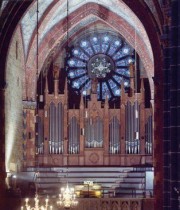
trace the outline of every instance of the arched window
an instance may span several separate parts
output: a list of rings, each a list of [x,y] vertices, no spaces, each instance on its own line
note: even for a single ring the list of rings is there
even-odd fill
[[[74,91],[81,93],[86,96],[90,94],[91,86],[91,78],[98,78],[97,92],[99,100],[104,100],[106,95],[107,95],[110,101],[120,96],[120,87],[123,81],[125,89],[129,89],[129,65],[133,60],[133,50],[120,35],[110,32],[105,33],[103,32],[92,32],[85,35],[87,36],[82,36],[77,40],[70,44],[71,49],[69,54],[67,58],[67,76],[70,84]]]

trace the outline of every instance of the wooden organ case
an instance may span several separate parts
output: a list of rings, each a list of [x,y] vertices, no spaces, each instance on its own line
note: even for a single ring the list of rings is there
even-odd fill
[[[141,81],[140,90],[137,94],[134,87],[133,64],[130,68],[131,75],[130,78],[130,89],[127,94],[123,86],[121,88],[121,93],[120,108],[109,108],[108,99],[103,102],[97,100],[96,87],[96,80],[92,81],[92,88],[89,100],[85,103],[82,95],[81,98],[79,108],[68,109],[68,89],[66,83],[64,90],[64,94],[59,94],[58,88],[59,80],[59,73],[57,67],[54,67],[54,93],[49,95],[47,81],[46,84],[44,98],[44,109],[38,111],[38,115],[36,119],[36,125],[34,129],[34,140],[26,144],[27,149],[25,153],[26,157],[25,166],[34,166],[38,157],[38,164],[44,166],[51,167],[55,166],[60,167],[67,166],[143,166],[152,165],[153,145],[153,112],[152,108],[145,108],[145,92],[143,78]]]

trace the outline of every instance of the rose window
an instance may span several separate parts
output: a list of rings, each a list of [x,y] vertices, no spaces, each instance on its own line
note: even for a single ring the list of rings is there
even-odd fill
[[[120,89],[123,82],[124,84],[125,90],[128,90],[130,84],[130,80],[129,65],[133,60],[133,54],[134,52],[132,48],[121,36],[111,32],[106,33],[99,32],[95,33],[89,33],[77,40],[70,44],[70,49],[68,57],[66,59],[67,73],[68,81],[73,89],[73,90],[86,96],[90,94],[91,86],[91,78],[97,78],[98,82],[97,88],[98,100],[104,100],[107,95],[110,101],[111,100],[121,95],[121,91]]]

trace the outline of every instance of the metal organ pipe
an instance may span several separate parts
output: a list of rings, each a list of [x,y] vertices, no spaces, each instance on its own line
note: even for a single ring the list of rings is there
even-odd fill
[[[49,117],[50,121],[49,123],[50,129],[49,127],[50,131],[49,146],[49,150],[50,154],[53,153],[53,143],[54,135],[53,137],[54,132],[52,131],[54,131],[53,124],[53,111],[54,103],[51,103],[50,106],[49,110],[50,108],[49,113],[50,111],[50,119]]]
[[[120,139],[119,126],[119,122],[117,118],[115,117],[113,117],[110,123],[110,137],[109,135],[110,141],[110,154],[118,154],[120,150],[120,142],[119,144]]]
[[[53,153],[55,153],[55,136],[56,126],[55,128],[56,121],[56,117],[55,119],[56,115],[56,108],[54,104],[52,105],[54,105],[53,108],[53,125],[52,123],[53,131],[53,137],[52,141],[53,145]]]
[[[130,141],[130,152],[131,154],[134,153],[134,107],[132,104],[130,107],[130,134],[131,132]]]
[[[86,124],[85,131],[85,144],[87,148],[89,148],[102,147],[103,145],[103,125],[102,121],[100,117],[97,117],[94,122],[92,118],[91,118],[86,121],[85,126]]]
[[[145,138],[146,143],[145,144],[146,150],[145,150],[147,154],[152,154],[152,138],[153,140],[152,131],[152,116],[150,116],[149,115],[148,120],[145,127],[145,135],[146,133]]]
[[[153,148],[152,139],[153,139],[152,132],[152,126],[153,128],[152,121],[152,116],[150,116],[150,154],[152,154],[152,148],[153,150],[152,146]]]
[[[139,124],[139,105],[137,101],[136,101],[133,106],[128,100],[126,107],[125,119],[126,123],[125,125],[126,125],[125,131],[126,137],[126,153],[129,154],[138,154],[140,150],[139,129],[140,131]]]
[[[37,134],[38,132],[36,143],[37,141],[36,145],[37,153],[39,154],[43,154],[44,150],[43,141],[44,137],[43,132],[43,125],[41,117],[37,116],[37,120],[36,118],[37,122]]]
[[[69,147],[69,153],[72,154],[78,154],[79,152],[79,145],[80,147],[79,143],[80,145],[79,139],[80,131],[80,127],[78,123],[76,118],[74,117],[72,117],[70,121],[69,130],[69,144],[68,149]]]
[[[57,114],[58,118],[57,126],[58,134],[58,153],[61,154],[62,154],[63,150],[63,129],[64,125],[63,121],[64,123],[63,118],[63,107],[62,103],[59,103],[58,106],[58,116]]]
[[[58,109],[59,108],[55,107],[55,154],[58,154]]]

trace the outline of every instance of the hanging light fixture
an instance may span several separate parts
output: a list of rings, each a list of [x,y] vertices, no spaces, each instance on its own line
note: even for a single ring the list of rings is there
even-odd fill
[[[60,206],[65,208],[66,209],[67,209],[77,206],[78,202],[76,198],[76,195],[74,191],[74,188],[69,188],[69,186],[67,182],[66,188],[61,188],[61,194],[59,194],[59,201],[56,203]]]
[[[47,197],[45,200],[45,204],[44,206],[39,204],[39,200],[40,201],[38,197],[38,196],[37,192],[35,195],[34,202],[34,207],[31,207],[29,203],[29,198],[26,198],[25,200],[25,204],[24,208],[22,205],[21,210],[52,210],[53,208],[53,207],[49,205],[49,200]]]
[[[49,199],[47,198],[45,199],[45,203],[44,205],[40,205],[40,200],[38,196],[37,184],[36,183],[37,177],[39,173],[37,171],[35,174],[35,181],[36,191],[34,201],[34,206],[31,207],[30,203],[29,205],[29,198],[26,198],[25,201],[25,206],[21,206],[21,210],[52,210],[53,208],[53,207],[49,205]]]

